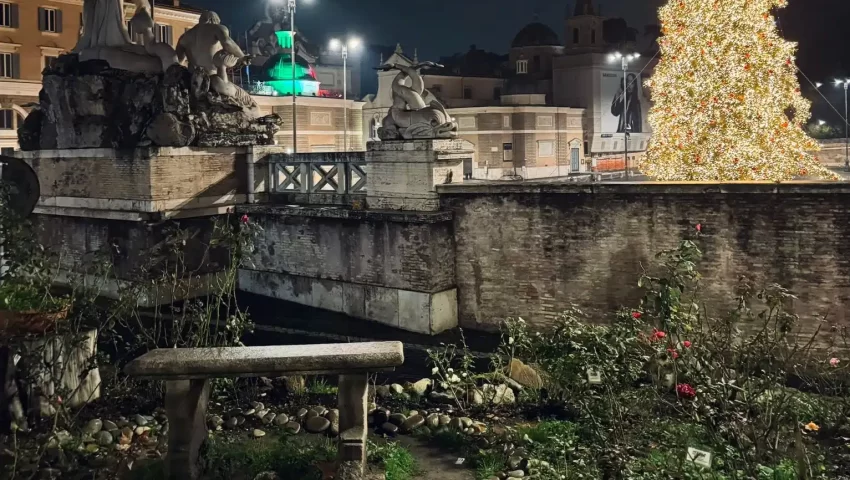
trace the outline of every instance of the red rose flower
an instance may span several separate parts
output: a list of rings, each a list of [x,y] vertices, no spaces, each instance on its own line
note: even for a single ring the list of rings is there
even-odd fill
[[[697,231],[701,233],[702,227],[702,225],[701,224],[697,224],[695,227]]]
[[[635,319],[640,319],[642,315],[641,312],[636,311],[632,313],[632,317]]]
[[[690,348],[692,345],[693,344],[689,341],[685,341],[684,340],[683,345],[686,348]]]
[[[667,351],[671,356],[673,359],[677,359],[679,356],[678,351],[672,348],[668,348]]]
[[[240,220],[242,224],[248,224],[249,222],[249,217],[245,214],[244,213]]]
[[[695,398],[696,394],[695,389],[691,386],[687,384],[678,384],[676,387],[676,392],[679,397],[687,399],[691,399]]]

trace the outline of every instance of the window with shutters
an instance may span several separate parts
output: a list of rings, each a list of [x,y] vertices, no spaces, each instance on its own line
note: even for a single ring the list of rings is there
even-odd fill
[[[463,90],[463,98],[466,99],[472,99],[473,96],[473,92],[471,87],[465,87]]]
[[[496,100],[500,100],[502,95],[502,91],[501,87],[494,87],[493,92],[493,99]]]
[[[511,115],[503,115],[503,119],[502,125],[503,123],[503,128],[511,128],[512,124],[511,119]]]
[[[18,66],[19,58],[18,54],[6,53],[0,53],[0,78],[18,78]]]
[[[579,30],[578,28],[574,28],[573,31],[573,42],[574,44],[578,44],[579,42]]]
[[[0,27],[14,28],[18,28],[18,5],[6,2],[0,2]]]
[[[594,29],[592,30],[591,31],[591,44],[595,45],[596,43],[596,30]]]
[[[156,42],[161,43],[165,43],[171,45],[173,44],[173,30],[171,26],[162,24],[156,24],[155,32]]]
[[[60,33],[62,31],[61,22],[61,10],[50,8],[39,8],[39,27],[42,32]]]
[[[4,110],[0,110],[0,130],[11,130],[16,128],[15,122],[16,116],[13,110],[6,109]]]

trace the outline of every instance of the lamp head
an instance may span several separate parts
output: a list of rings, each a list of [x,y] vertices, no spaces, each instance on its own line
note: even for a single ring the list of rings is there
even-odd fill
[[[347,43],[349,49],[354,50],[360,47],[362,43],[362,40],[358,37],[350,37]]]
[[[331,51],[336,51],[340,49],[342,45],[342,44],[339,39],[333,38],[335,39],[331,39],[329,43],[329,47]]]

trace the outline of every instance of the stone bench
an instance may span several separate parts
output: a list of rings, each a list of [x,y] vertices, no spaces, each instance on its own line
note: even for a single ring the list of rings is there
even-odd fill
[[[166,462],[166,478],[185,480],[199,478],[199,450],[207,436],[206,418],[211,378],[224,377],[243,377],[339,374],[338,398],[339,424],[338,480],[352,480],[362,478],[366,457],[367,411],[367,386],[369,373],[390,371],[404,362],[403,347],[400,342],[379,342],[316,345],[210,348],[158,349],[145,354],[129,363],[124,370],[128,375],[144,379],[166,381],[165,407],[170,426]]]

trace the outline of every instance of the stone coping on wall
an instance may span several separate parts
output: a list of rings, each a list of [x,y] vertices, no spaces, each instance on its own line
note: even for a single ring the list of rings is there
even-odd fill
[[[248,152],[250,147],[138,147],[134,149],[95,148],[87,149],[68,149],[21,151],[16,151],[13,156],[24,160],[35,159],[62,159],[95,158],[111,159],[118,158],[128,158],[149,159],[158,157],[228,155],[244,154]]]
[[[239,214],[257,215],[255,214],[278,216],[299,216],[321,218],[372,221],[381,221],[397,223],[416,223],[429,224],[453,221],[453,213],[449,211],[421,212],[405,211],[367,210],[357,210],[338,207],[318,206],[278,205],[242,205],[235,208]]]
[[[687,182],[621,182],[556,184],[530,181],[532,182],[498,182],[488,183],[437,185],[438,194],[457,195],[494,194],[650,194],[681,195],[708,194],[823,194],[828,193],[835,194],[850,195],[850,183],[836,182],[819,182],[799,181],[778,183],[770,182],[743,182],[721,183]]]

